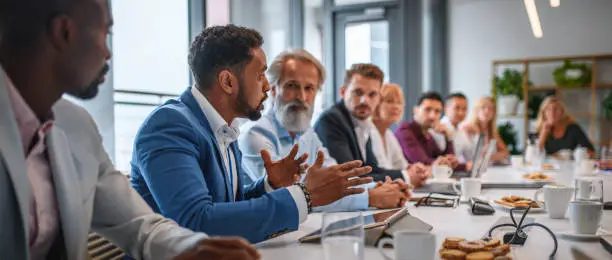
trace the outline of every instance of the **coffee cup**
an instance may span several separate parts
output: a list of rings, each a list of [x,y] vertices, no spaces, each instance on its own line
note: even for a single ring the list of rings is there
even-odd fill
[[[582,159],[584,160],[577,161],[576,164],[576,172],[581,175],[593,175],[596,170],[598,165],[596,161],[588,159]]]
[[[464,198],[468,199],[474,197],[480,196],[482,184],[480,179],[476,178],[462,178],[459,183],[456,183],[452,186],[456,193],[461,195]],[[457,186],[461,186],[458,189]]]
[[[573,201],[569,203],[569,213],[571,225],[573,233],[577,234],[588,235],[595,235],[599,227],[602,215],[603,209],[602,203],[598,202],[584,201]]]
[[[378,246],[379,251],[386,259],[401,260],[431,260],[435,259],[436,239],[435,235],[428,232],[409,230],[401,230],[394,233],[392,238],[383,238],[379,241]],[[382,249],[386,245],[393,245],[394,249],[394,257],[390,257],[385,254]]]
[[[603,179],[596,177],[580,177],[575,180],[575,185],[576,191],[575,196],[575,200],[582,200],[603,202]]]
[[[514,168],[519,169],[523,167],[524,165],[524,161],[522,156],[520,155],[514,155],[510,157],[511,166]]]
[[[561,219],[565,218],[566,213],[568,206],[568,204],[571,199],[574,188],[561,185],[544,185],[543,188],[537,190],[534,196],[534,200],[541,208],[545,208],[549,217],[553,219]],[[539,196],[543,193],[544,195],[544,205],[540,202]]]
[[[450,167],[443,165],[437,165],[433,166],[433,178],[436,180],[445,180],[449,179],[453,172],[453,171]]]

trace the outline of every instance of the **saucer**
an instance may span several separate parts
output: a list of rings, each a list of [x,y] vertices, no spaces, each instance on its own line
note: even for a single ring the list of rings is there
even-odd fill
[[[600,236],[599,236],[595,234],[577,234],[572,232],[574,231],[561,231],[563,232],[558,232],[557,235],[561,238],[563,238],[569,240],[587,242],[596,242],[600,240]]]

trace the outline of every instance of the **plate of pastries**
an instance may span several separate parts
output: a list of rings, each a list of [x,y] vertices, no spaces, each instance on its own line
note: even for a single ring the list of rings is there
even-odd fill
[[[446,237],[443,243],[442,247],[439,251],[440,258],[444,260],[509,260],[513,259],[511,255],[511,247],[507,244],[502,244],[499,239],[491,238],[485,238],[483,239],[470,241],[463,238],[455,237]]]
[[[552,182],[553,180],[554,179],[550,176],[546,174],[539,172],[533,172],[535,173],[524,174],[523,177],[524,180],[536,182]]]
[[[504,196],[497,200],[493,200],[493,204],[500,208],[509,210],[513,208],[526,208],[529,206],[531,206],[530,212],[533,213],[544,212],[545,210],[538,205],[534,200],[525,197],[519,196]]]

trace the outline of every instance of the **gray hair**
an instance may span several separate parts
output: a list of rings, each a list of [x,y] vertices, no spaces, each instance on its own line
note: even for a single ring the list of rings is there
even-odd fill
[[[326,74],[324,66],[313,55],[307,51],[302,49],[298,49],[296,50],[290,50],[284,51],[275,57],[270,66],[267,72],[268,78],[271,85],[278,87],[279,82],[283,69],[285,62],[290,59],[296,59],[308,62],[315,66],[318,72],[319,76],[319,81],[318,90],[321,90],[324,82]]]

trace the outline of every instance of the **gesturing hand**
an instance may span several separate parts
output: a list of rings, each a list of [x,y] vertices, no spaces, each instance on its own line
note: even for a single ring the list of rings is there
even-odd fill
[[[372,182],[372,177],[360,178],[357,177],[371,172],[372,168],[368,166],[364,167],[360,167],[362,163],[361,161],[353,161],[324,168],[322,168],[324,160],[324,153],[319,150],[315,163],[308,170],[303,183],[308,189],[311,194],[312,206],[321,206],[329,204],[343,197],[364,192],[365,188],[354,188],[352,187]]]
[[[270,153],[266,150],[261,150],[260,152],[267,174],[270,185],[275,189],[290,186],[301,178],[301,174],[308,168],[307,164],[302,165],[309,156],[305,153],[295,160],[299,147],[296,143],[293,147],[289,154],[289,155],[278,161],[273,162],[271,158]]]
[[[260,255],[255,248],[242,238],[205,238],[189,249],[174,258],[174,260],[192,260],[207,259],[230,260],[256,260],[261,258]]]

